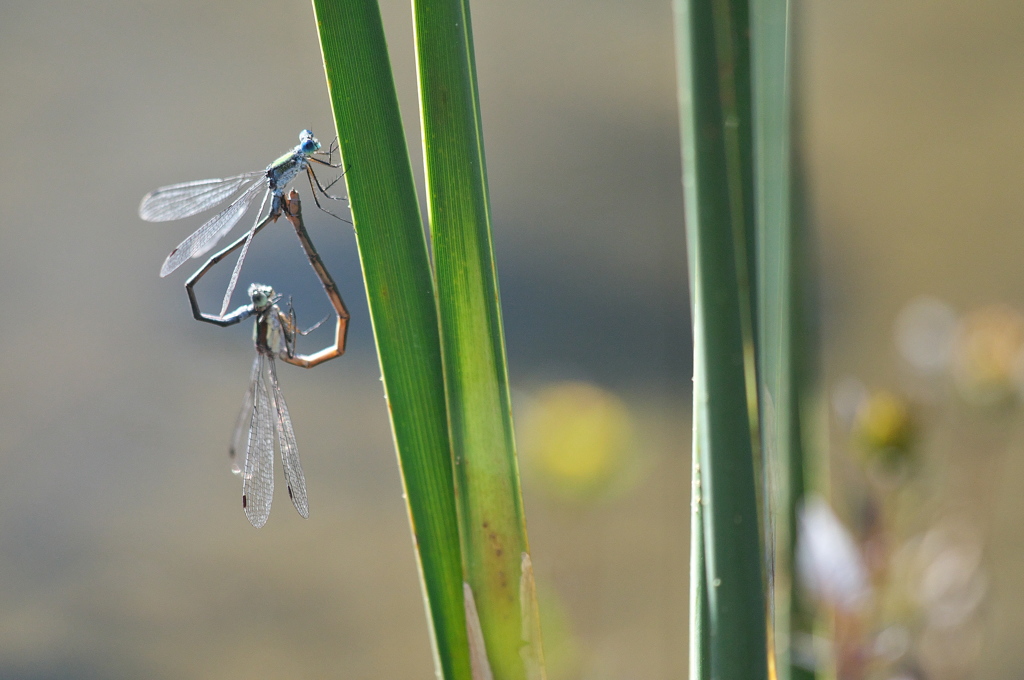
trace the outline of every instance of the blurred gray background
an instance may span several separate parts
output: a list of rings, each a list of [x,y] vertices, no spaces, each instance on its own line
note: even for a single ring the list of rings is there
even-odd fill
[[[202,221],[145,224],[135,214],[141,195],[160,185],[264,168],[310,126],[326,144],[333,134],[312,11],[307,3],[6,0],[0,8],[0,205],[0,289],[6,291],[0,366],[0,678],[431,678],[433,673],[415,566],[351,228],[306,208],[307,224],[353,313],[347,355],[316,370],[280,369],[309,485],[311,519],[303,522],[279,493],[267,528],[252,530],[238,505],[239,480],[228,472],[226,451],[253,353],[249,326],[221,329],[192,321],[182,286],[185,274],[157,277],[165,254]],[[519,426],[566,380],[600,395],[627,421],[611,472],[625,482],[582,499],[561,499],[524,451],[525,492],[532,551],[542,593],[551,679],[685,678],[690,353],[671,10],[669,1],[475,3],[473,21],[509,363]],[[822,254],[826,380],[852,372],[882,382],[892,373],[891,323],[906,299],[927,291],[962,307],[997,298],[1022,304],[1024,183],[1024,6],[1012,0],[908,0],[898,3],[800,3],[801,87],[812,216]],[[254,243],[242,276],[293,295],[303,323],[312,323],[328,309],[285,224],[267,229]],[[420,173],[410,7],[385,0],[383,9],[416,171]],[[994,544],[1003,547],[992,573],[999,593],[1017,592],[1023,507],[1009,484],[996,488]],[[1024,657],[1012,634],[1024,621],[1018,605],[1002,604],[982,667],[985,677],[1017,677]],[[205,304],[216,305],[220,284],[213,276],[203,286]]]
[[[144,224],[135,213],[142,194],[164,184],[259,169],[296,144],[298,131],[310,126],[326,145],[334,132],[310,3],[174,2],[13,2],[0,6],[0,154],[8,160],[0,193],[0,283],[8,300],[0,379],[0,678],[431,678],[433,671],[419,586],[351,227],[321,215],[307,200],[307,224],[353,313],[347,355],[314,371],[280,367],[308,482],[312,519],[303,522],[279,492],[267,528],[252,530],[239,507],[240,481],[228,472],[227,447],[254,353],[249,324],[225,330],[192,321],[182,286],[189,266],[162,281],[157,273],[165,255],[202,221]],[[637,425],[630,444],[646,461],[633,489],[601,503],[565,504],[537,494],[527,499],[538,575],[552,616],[552,655],[564,678],[589,674],[670,677],[684,673],[689,347],[671,30],[667,4],[589,4],[534,3],[482,6],[474,17],[506,331],[517,403],[554,381],[584,381],[627,402]],[[330,311],[286,224],[281,223],[255,241],[242,275],[291,295],[306,326]],[[417,173],[421,173],[410,7],[385,1],[383,9]],[[215,308],[228,271],[219,271],[201,283],[204,304]],[[679,468],[669,483],[651,482],[650,468]],[[311,350],[330,339],[320,332],[303,346]]]

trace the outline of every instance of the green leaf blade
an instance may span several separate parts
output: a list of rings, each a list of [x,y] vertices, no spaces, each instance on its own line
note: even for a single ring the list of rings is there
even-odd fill
[[[800,446],[794,334],[797,312],[792,201],[791,111],[789,5],[783,0],[752,4],[751,20],[754,114],[757,268],[758,272],[759,392],[763,406],[761,411],[763,458],[768,492],[775,519],[770,524],[774,561],[768,593],[773,599],[773,644],[778,678],[806,677],[806,672],[792,663],[792,632],[811,634],[805,625],[799,631],[793,626],[803,624],[795,591],[793,565],[797,508],[802,494],[802,459]]]
[[[757,430],[754,355],[753,199],[749,62],[746,0],[675,0],[687,241],[689,256],[694,339],[694,492],[700,503],[693,509],[703,541],[694,540],[695,556],[691,587],[691,625],[697,629],[691,640],[692,669],[701,676],[727,680],[762,680],[768,676],[766,603],[764,593],[755,452]]]
[[[539,635],[524,630],[523,621],[535,607],[531,588],[524,588],[523,559],[528,550],[513,433],[505,351],[493,247],[486,174],[468,3],[457,0],[414,0],[414,10],[428,196],[452,442],[466,578],[473,591],[491,667],[496,680],[527,678],[543,672]]]
[[[377,0],[313,0],[341,152],[346,165],[346,179],[384,385],[418,559],[439,678],[470,680],[469,653],[462,592],[462,561],[458,530],[436,307],[424,233]]]

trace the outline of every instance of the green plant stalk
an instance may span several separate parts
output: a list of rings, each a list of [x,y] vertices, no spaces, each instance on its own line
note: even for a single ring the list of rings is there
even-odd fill
[[[695,395],[707,393],[702,361],[698,362],[697,336],[694,332],[694,362],[693,367],[694,397],[692,405],[691,503],[690,514],[690,585],[689,594],[690,608],[689,631],[689,680],[712,680],[710,643],[711,637],[708,602],[708,584],[704,535],[704,500],[701,475],[701,444],[704,440],[703,423],[703,405],[698,402]],[[689,56],[681,53],[690,43],[677,37],[679,91],[681,108],[692,106],[690,99],[691,85],[690,74],[683,72],[682,65],[689,62]],[[689,17],[684,15],[687,0],[675,0],[674,7],[677,32],[684,21],[689,22]],[[684,129],[683,152],[684,165],[691,168],[696,159],[686,150],[694,147],[686,138]],[[690,246],[687,251],[689,273],[697,269],[696,251]],[[695,319],[698,313],[695,295],[691,291],[691,317]],[[689,183],[690,175],[684,175],[684,182],[687,198],[694,189]],[[694,213],[687,212],[687,224],[691,223]],[[683,112],[681,120],[687,120]]]
[[[721,680],[760,680],[767,677],[767,631],[754,455],[756,385],[751,386],[753,337],[749,239],[753,211],[746,3],[735,0],[675,0],[684,185],[694,337],[694,400],[695,456],[699,464],[707,612],[704,639],[690,649],[709,649],[711,677]]]
[[[437,316],[426,244],[377,0],[313,0],[339,143],[347,172],[345,176],[399,464],[401,470],[433,646],[437,677],[447,680],[468,680],[471,676],[462,584],[462,561],[458,529]]]
[[[524,612],[534,611],[536,603],[521,601],[521,593],[532,600],[532,588],[521,589],[521,566],[528,549],[513,432],[505,350],[492,238],[486,171],[468,0],[413,0],[430,228],[437,286],[449,417],[466,579],[473,591],[491,668],[497,680],[533,677],[543,672],[539,634],[523,629]]]
[[[792,677],[790,628],[793,599],[793,546],[796,502],[791,471],[802,466],[798,448],[796,388],[793,359],[794,278],[793,274],[790,181],[792,172],[790,144],[791,107],[790,102],[789,6],[786,0],[768,0],[751,4],[752,77],[756,208],[756,269],[758,273],[758,362],[761,428],[766,488],[764,511],[770,521],[767,539],[772,567],[768,571],[773,635],[771,640],[777,677],[788,680]]]
[[[691,606],[689,632],[689,672],[688,676],[690,680],[710,680],[711,676],[709,642],[707,587],[703,534],[703,501],[701,491],[700,456],[694,455],[692,461],[691,516],[690,533],[690,602]],[[702,436],[695,425],[693,448],[695,455]],[[695,383],[703,378],[695,375]],[[696,412],[693,423],[697,422]]]
[[[762,431],[772,507],[775,582],[773,586],[774,647],[778,677],[782,680],[809,680],[815,673],[793,662],[793,642],[796,635],[811,636],[814,620],[800,596],[799,574],[795,570],[797,511],[803,501],[805,464],[801,414],[813,355],[805,319],[808,265],[799,192],[802,175],[792,144],[796,118],[792,106],[792,20],[789,3],[784,0],[769,0],[752,4],[753,87],[754,97],[755,182],[757,194],[757,261],[759,300],[759,365]]]

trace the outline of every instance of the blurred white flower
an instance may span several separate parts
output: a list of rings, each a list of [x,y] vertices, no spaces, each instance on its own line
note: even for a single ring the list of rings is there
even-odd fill
[[[823,499],[817,496],[810,496],[805,501],[799,512],[796,561],[798,572],[804,585],[814,597],[839,609],[851,612],[860,608],[870,593],[866,566],[853,538]]]
[[[925,610],[929,626],[946,629],[959,627],[973,617],[984,600],[988,589],[987,577],[983,565],[982,546],[976,530],[967,523],[948,521],[932,529],[925,535],[918,555],[920,574],[917,591],[918,600]]]
[[[863,404],[867,401],[869,394],[867,389],[861,381],[854,377],[848,376],[838,382],[832,391],[832,406],[838,420],[847,431],[853,427]]]
[[[948,366],[951,360],[957,323],[956,315],[949,305],[936,298],[928,296],[921,296],[908,303],[898,315],[895,326],[896,343],[901,355],[912,367],[925,374],[934,374],[943,372]]]
[[[883,658],[891,663],[899,660],[905,656],[909,650],[912,642],[910,633],[904,625],[895,624],[885,628],[877,634],[874,641],[873,650],[875,656]]]

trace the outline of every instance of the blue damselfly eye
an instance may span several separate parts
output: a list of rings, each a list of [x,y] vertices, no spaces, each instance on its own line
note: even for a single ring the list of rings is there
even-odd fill
[[[311,154],[319,150],[321,146],[311,130],[307,129],[299,133],[299,147],[303,154]]]
[[[242,219],[251,205],[256,202],[265,207],[269,204],[272,210],[264,216],[262,211],[250,229],[249,239],[267,223],[279,217],[288,185],[300,174],[309,173],[309,178],[319,189],[321,195],[336,200],[343,198],[331,196],[326,191],[338,181],[328,182],[325,188],[315,176],[311,163],[341,169],[340,163],[334,164],[334,154],[324,154],[329,160],[312,156],[322,148],[311,130],[304,129],[299,135],[299,144],[262,169],[218,179],[206,179],[163,186],[145,195],[139,205],[139,215],[144,220],[158,222],[176,220],[193,216],[231,198],[231,203],[172,250],[160,270],[160,276],[167,276],[193,258],[207,252]],[[223,301],[220,317],[226,315],[245,253],[243,248]],[[332,152],[337,148],[332,144]]]

